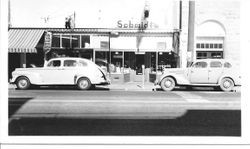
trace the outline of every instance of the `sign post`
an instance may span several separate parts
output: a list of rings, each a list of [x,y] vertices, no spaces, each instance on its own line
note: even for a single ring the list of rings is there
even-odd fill
[[[142,87],[144,90],[145,80],[145,65],[142,65]]]
[[[46,32],[45,35],[44,44],[43,48],[44,54],[44,58],[45,62],[47,60],[47,56],[46,58],[48,52],[51,50],[52,42],[52,33],[50,32]]]

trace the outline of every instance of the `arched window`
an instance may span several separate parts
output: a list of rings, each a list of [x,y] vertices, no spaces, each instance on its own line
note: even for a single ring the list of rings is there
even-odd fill
[[[196,57],[197,59],[214,58],[223,58],[224,54],[224,40],[226,33],[224,26],[219,22],[218,21],[210,20],[202,23],[198,26],[196,34]],[[203,54],[206,53],[205,55]]]

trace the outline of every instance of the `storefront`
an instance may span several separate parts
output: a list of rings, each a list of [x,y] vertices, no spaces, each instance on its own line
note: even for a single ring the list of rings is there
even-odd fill
[[[57,57],[81,57],[93,61],[100,66],[110,74],[112,82],[119,82],[142,81],[143,77],[147,81],[153,82],[156,78],[156,74],[161,74],[164,68],[172,68],[177,67],[178,61],[178,48],[176,51],[174,36],[173,31],[163,31],[149,30],[141,32],[142,31],[127,29],[75,29],[73,30],[58,28],[43,29],[44,35],[34,43],[34,59],[28,62],[36,65],[40,65],[46,60]],[[51,33],[51,41],[49,49],[44,49],[46,34]],[[25,59],[19,67],[30,67],[27,63],[27,57],[23,57]],[[43,46],[37,49],[35,48],[42,40]],[[14,61],[11,56],[9,60]],[[35,58],[35,57],[39,56],[39,58]]]
[[[80,57],[89,59],[93,61],[111,74],[111,82],[118,82],[141,81],[143,77],[146,81],[154,81],[156,78],[156,74],[161,74],[164,68],[171,68],[177,67],[178,56],[177,51],[173,47],[174,43],[173,32],[161,31],[157,31],[149,30],[151,31],[138,32],[138,30],[112,29],[75,29],[70,31],[63,29],[50,29],[47,31],[52,33],[52,43],[51,50],[46,55],[47,60],[54,57]]]

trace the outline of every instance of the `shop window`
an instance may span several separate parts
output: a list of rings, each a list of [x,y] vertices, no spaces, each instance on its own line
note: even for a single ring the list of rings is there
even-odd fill
[[[176,66],[176,59],[173,52],[159,52],[158,55],[158,71],[162,71],[166,68],[175,68]]]
[[[135,69],[135,53],[133,52],[124,52],[124,67],[126,68]]]
[[[73,35],[71,39],[72,41],[72,48],[80,48],[80,36],[74,35]]]
[[[103,69],[104,71],[108,72],[109,57],[109,52],[105,51],[96,51],[95,56],[95,63]]]
[[[123,70],[123,65],[122,67],[123,61],[123,53],[121,52],[111,52],[111,62],[110,71],[114,73],[121,73]]]
[[[88,46],[86,46],[90,44],[90,36],[82,35],[81,38],[81,44],[82,48],[88,48]]]
[[[69,35],[62,35],[62,47],[66,48],[70,48],[71,47],[70,45],[71,41],[70,43],[71,36]]]
[[[60,47],[60,35],[53,35],[52,38],[52,47]]]
[[[151,72],[156,72],[156,52],[151,52],[149,53],[150,55],[150,63],[149,67]]]
[[[221,68],[222,67],[222,63],[218,61],[214,61],[210,62],[210,67],[213,68]]]
[[[101,41],[100,44],[100,48],[104,49],[108,49],[109,47],[109,42],[105,41]]]

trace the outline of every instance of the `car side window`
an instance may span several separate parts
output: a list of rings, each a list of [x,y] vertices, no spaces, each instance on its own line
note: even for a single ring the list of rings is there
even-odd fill
[[[82,67],[86,67],[87,65],[87,63],[81,60],[79,62],[79,66]]]
[[[64,67],[76,67],[77,66],[77,62],[74,60],[65,60],[64,63]]]
[[[231,68],[232,66],[229,62],[225,62],[224,64],[224,68]]]
[[[213,68],[221,68],[222,67],[222,63],[219,61],[211,61],[210,63],[210,67]]]
[[[50,67],[60,67],[61,63],[61,61],[59,60],[54,60],[50,62],[49,62],[47,66]]]
[[[207,63],[205,62],[197,62],[193,64],[193,68],[206,68],[207,67]]]

